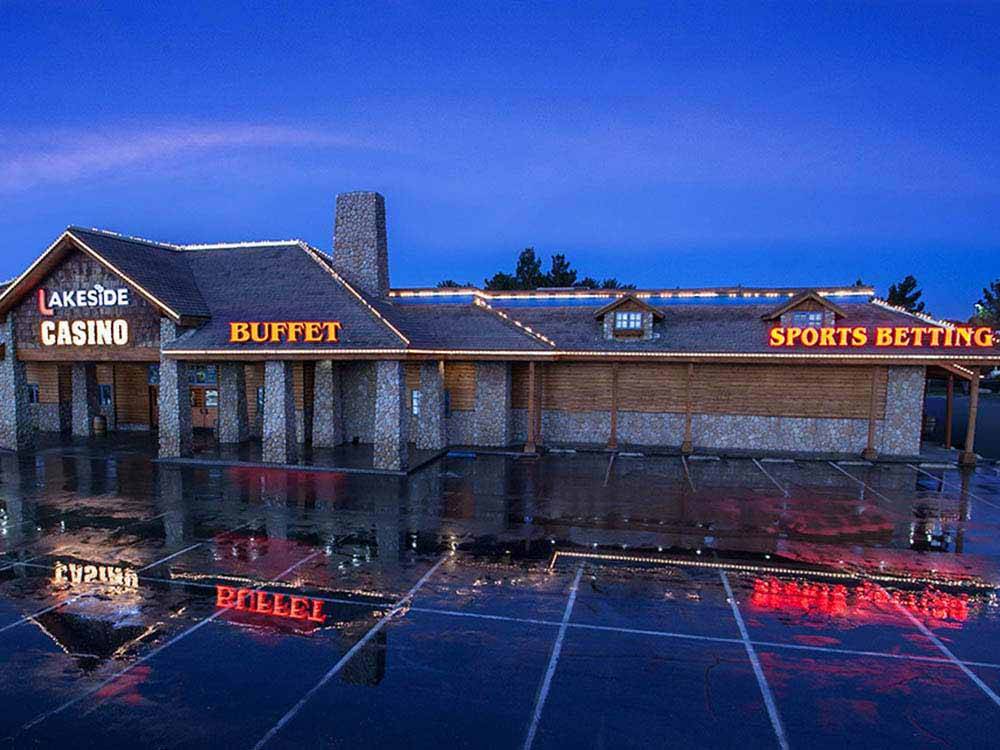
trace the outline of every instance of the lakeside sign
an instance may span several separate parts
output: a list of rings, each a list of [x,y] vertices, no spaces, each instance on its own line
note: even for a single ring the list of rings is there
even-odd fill
[[[994,331],[989,327],[958,326],[950,328],[928,326],[920,327],[779,327],[770,329],[768,343],[770,347],[851,348],[869,346],[903,348],[984,348],[994,348]]]
[[[256,321],[252,322],[229,322],[229,342],[238,344],[255,343],[338,343],[342,325],[337,321]]]
[[[122,318],[106,319],[89,318],[72,320],[49,320],[59,312],[88,308],[125,307],[130,305],[129,288],[109,288],[96,283],[92,288],[65,290],[49,290],[42,288],[37,289],[37,309],[43,318],[39,324],[39,341],[42,346],[127,346],[130,338],[128,321]]]

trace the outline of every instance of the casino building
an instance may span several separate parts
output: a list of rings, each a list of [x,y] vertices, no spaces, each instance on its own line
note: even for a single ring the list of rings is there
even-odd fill
[[[407,468],[409,448],[439,450],[451,446],[527,450],[572,443],[613,449],[734,450],[906,457],[919,453],[925,383],[929,377],[970,381],[972,425],[961,460],[971,462],[979,368],[1000,363],[991,331],[963,329],[888,306],[867,287],[792,289],[727,288],[612,291],[557,289],[499,293],[472,289],[391,289],[389,282],[384,198],[375,192],[353,192],[337,196],[332,253],[296,240],[175,246],[72,225],[0,294],[0,448],[27,450],[40,430],[90,436],[98,424],[115,431],[156,429],[161,459],[189,456],[194,429],[213,430],[220,444],[257,443],[264,463],[295,464],[305,448],[333,448],[344,443],[372,444],[373,468],[398,471]]]

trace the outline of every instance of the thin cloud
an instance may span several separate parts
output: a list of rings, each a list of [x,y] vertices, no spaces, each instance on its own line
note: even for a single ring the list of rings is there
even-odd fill
[[[111,171],[201,153],[225,150],[281,146],[292,147],[319,147],[365,149],[382,148],[369,140],[308,129],[270,125],[237,124],[216,126],[193,126],[82,135],[47,134],[34,139],[33,143],[0,149],[0,191],[14,192],[28,189],[42,184],[65,183]]]

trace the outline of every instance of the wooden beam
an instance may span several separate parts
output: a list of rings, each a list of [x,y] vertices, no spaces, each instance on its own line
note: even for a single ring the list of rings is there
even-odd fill
[[[681,449],[683,454],[690,454],[693,452],[692,433],[692,391],[694,371],[694,363],[688,363],[685,388],[685,417],[684,436]]]
[[[524,452],[529,453],[535,453],[537,449],[536,444],[536,417],[537,405],[535,400],[536,382],[535,384],[536,372],[536,366],[534,361],[528,362],[528,399],[527,422],[527,440],[524,448]]]
[[[954,374],[949,372],[946,383],[946,403],[945,426],[944,448],[950,450],[952,446],[952,430],[953,412],[954,390]]]
[[[611,395],[610,418],[610,433],[607,445],[608,449],[613,450],[617,449],[617,431],[618,409],[618,378],[619,366],[617,362],[613,362],[611,370]]]
[[[539,362],[536,385],[537,387],[535,415],[535,435],[536,447],[541,446],[543,441],[542,428],[542,412],[544,401],[544,385],[543,370]]]
[[[963,466],[975,466],[976,462],[976,455],[974,449],[974,441],[979,395],[979,373],[978,368],[973,368],[974,377],[970,383],[970,391],[968,421],[964,449],[959,458],[959,464]]]
[[[868,426],[866,447],[862,453],[862,457],[868,460],[873,460],[877,458],[877,452],[875,448],[875,443],[876,423],[878,411],[878,392],[879,372],[878,368],[872,368],[871,373],[871,384],[869,404]]]

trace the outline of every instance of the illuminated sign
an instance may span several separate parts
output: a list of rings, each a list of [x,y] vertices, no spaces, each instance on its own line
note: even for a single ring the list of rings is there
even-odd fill
[[[810,348],[846,348],[866,346],[908,348],[953,348],[957,347],[980,348],[992,348],[994,344],[994,331],[988,327],[962,327],[946,328],[930,327],[776,327],[770,330],[768,343],[772,347],[785,347],[802,346]]]
[[[230,330],[229,339],[230,343],[337,343],[342,326],[340,322],[334,321],[267,321],[265,322],[229,322]]]
[[[326,616],[322,611],[324,602],[320,600],[297,596],[220,585],[216,585],[217,594],[216,607],[283,618],[302,620],[317,623],[326,622]]]
[[[134,589],[138,589],[139,581],[137,573],[133,568],[114,566],[89,564],[65,563],[57,561],[54,565],[54,583],[59,584],[67,583],[73,585],[92,583],[100,583]]]
[[[40,323],[39,334],[40,341],[43,346],[123,346],[129,343],[129,323],[123,319],[103,320],[89,319],[87,320],[45,320]]]
[[[932,589],[916,592],[894,591],[890,594],[883,588],[866,581],[851,592],[844,586],[759,578],[755,580],[750,602],[755,608],[784,611],[815,611],[825,614],[839,616],[847,615],[853,609],[856,613],[865,605],[894,603],[914,613],[940,620],[951,620],[962,622],[968,619],[970,602],[967,594],[955,595]],[[854,602],[849,604],[848,598],[849,592]]]
[[[49,292],[40,287],[37,292],[38,311],[45,316],[53,316],[58,309],[96,307],[105,307],[126,306],[130,305],[129,290],[125,288],[110,289],[96,283],[93,288],[67,291],[55,291]]]

